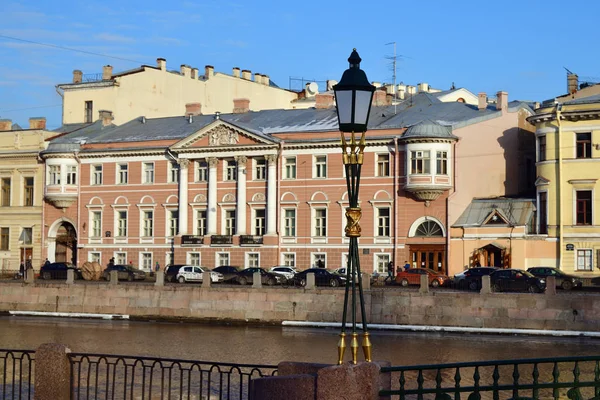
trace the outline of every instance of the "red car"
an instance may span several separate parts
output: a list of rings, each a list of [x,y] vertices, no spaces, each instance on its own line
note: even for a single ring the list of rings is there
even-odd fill
[[[430,269],[422,268],[410,268],[410,269],[397,273],[395,282],[405,287],[409,285],[420,285],[420,275],[428,275],[428,281],[430,286],[435,287],[442,286],[446,284],[450,279],[448,276]]]

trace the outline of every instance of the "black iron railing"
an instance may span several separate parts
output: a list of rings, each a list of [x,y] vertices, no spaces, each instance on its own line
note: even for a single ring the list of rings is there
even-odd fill
[[[33,399],[34,389],[34,369],[35,351],[23,350],[10,350],[0,349],[0,381],[2,386],[0,388],[0,399]]]
[[[227,235],[212,235],[211,238],[211,245],[233,244],[233,236]]]
[[[392,389],[380,391],[380,396],[390,396],[394,399],[429,399],[436,400],[467,399],[491,399],[495,400],[508,399],[570,399],[574,400],[593,399],[600,399],[600,355],[591,357],[572,357],[475,362],[429,365],[383,367],[381,373],[392,373]]]
[[[69,354],[71,365],[71,381],[72,399],[182,399],[194,398],[199,399],[247,399],[250,381],[259,377],[275,375],[277,366],[242,364],[233,364],[158,358],[76,353]]]
[[[249,235],[240,235],[240,245],[262,245],[263,243],[263,236]]]

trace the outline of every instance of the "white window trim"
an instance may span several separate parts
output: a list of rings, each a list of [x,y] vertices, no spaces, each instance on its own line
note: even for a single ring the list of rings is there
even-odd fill
[[[310,268],[317,268],[316,263],[316,255],[324,255],[325,257],[325,269],[327,269],[328,265],[328,253],[326,252],[322,252],[318,251],[316,252],[312,252],[310,253],[311,257],[311,263]]]
[[[90,164],[90,186],[100,186],[104,184],[104,171],[103,164]],[[100,173],[101,178],[101,182],[99,183],[94,183],[94,181],[96,173],[95,168],[99,166],[101,168]],[[66,183],[66,167],[65,169],[65,185]]]
[[[391,243],[393,229],[392,224],[393,218],[391,201],[372,201],[371,203],[373,207],[373,233],[374,243],[383,244],[387,244]],[[390,236],[379,236],[379,227],[378,223],[379,217],[379,210],[383,208],[387,208],[389,212],[389,219],[388,217],[389,224],[389,228]]]
[[[432,151],[435,153],[435,157],[433,159],[431,167],[432,167],[433,173],[432,175],[437,176],[449,176],[450,170],[450,152],[447,150],[440,149],[436,149]],[[437,153],[440,152],[445,152],[446,154],[446,172],[445,174],[441,173],[438,173],[437,166],[437,160],[438,162]]]
[[[154,234],[156,227],[156,204],[138,204],[139,216],[138,236],[141,243],[154,243]],[[153,211],[153,231],[150,237],[143,236],[144,230],[144,211]]]
[[[190,257],[194,254],[198,254],[198,266],[201,266],[202,264],[202,255],[200,251],[189,251],[187,252],[186,253],[186,263],[189,265],[193,265],[192,262],[192,257]],[[168,258],[168,253],[167,256]]]
[[[126,251],[122,251],[120,250],[118,251],[114,251],[112,256],[115,260],[115,264],[119,264],[118,255],[119,253],[124,254],[125,254],[125,260],[123,263],[123,264],[127,264],[128,260],[127,261],[128,256],[127,258],[128,253]]]
[[[236,182],[240,178],[237,176],[238,170],[238,163],[234,160],[236,159],[229,159],[225,158],[221,164],[222,164],[222,173],[223,171],[222,180],[224,182]],[[234,167],[233,167],[235,171],[234,174],[236,179],[231,180],[227,179],[228,175],[227,174],[228,170],[228,166],[230,161],[234,161]]]
[[[319,203],[323,206],[315,205],[311,204],[311,224],[310,229],[311,229],[310,233],[311,243],[328,243],[330,228],[331,228],[329,222],[330,216],[328,204]],[[325,228],[326,232],[325,236],[315,236],[316,224],[316,210],[326,209],[326,213]]]
[[[536,196],[536,214],[537,219],[536,223],[536,234],[538,234],[537,232],[539,232],[540,228],[541,215],[540,202],[540,193],[546,193],[546,208],[545,212],[546,214],[546,218],[547,230],[549,230],[549,208],[548,201],[549,197],[548,195],[548,191],[547,189],[545,190],[538,190]],[[547,233],[543,235],[547,235],[549,233]]]
[[[225,207],[221,207],[221,235],[227,235],[226,230],[226,215],[228,211],[233,211],[234,215],[235,224],[235,228],[234,231],[231,236],[232,236],[236,235],[237,225],[238,224],[236,210],[235,208]],[[208,214],[207,217],[208,219]]]
[[[282,162],[282,180],[296,180],[298,175],[298,159],[297,155],[287,155],[282,157],[283,161]],[[287,163],[286,162],[288,158],[293,158],[294,160],[295,171],[295,175],[293,178],[287,177],[286,169],[287,165]]]
[[[348,268],[348,263],[349,253],[345,252],[342,252],[340,258],[341,256],[341,263],[340,267]],[[361,272],[364,272],[362,269],[361,270]]]
[[[194,182],[198,183],[201,182],[206,182],[208,181],[209,169],[208,162],[205,160],[196,160],[194,163]],[[202,164],[203,163],[205,164],[206,176],[207,180],[200,180],[200,171],[199,171]]]
[[[142,172],[141,183],[147,185],[152,184],[156,182],[156,163],[152,161],[144,161],[142,164]],[[151,182],[148,182],[146,179],[147,165],[150,165],[148,164],[152,164],[153,178]]]
[[[130,215],[128,207],[130,205],[113,205],[114,227],[113,233],[112,237],[113,237],[115,243],[127,243],[128,239],[130,235]],[[119,226],[119,212],[123,212],[123,211],[127,213],[127,223],[126,230],[127,236],[123,237],[118,236]]]
[[[192,225],[192,231],[194,236],[199,236],[197,235],[198,227],[198,222],[197,215],[198,211],[202,211],[206,212],[206,223],[204,224],[208,224],[208,210],[206,206],[201,207],[203,206],[198,207],[194,206],[192,208],[192,220],[193,218]]]
[[[127,162],[119,162],[115,164],[116,168],[115,169],[115,181],[116,185],[125,185],[129,183],[130,173],[129,163]],[[127,181],[125,182],[121,182],[120,179],[120,166],[122,165],[126,165],[127,167]]]
[[[292,254],[294,257],[294,265],[290,267],[296,268],[297,264],[297,257],[296,252],[291,252],[287,251],[289,252],[282,252],[280,256],[280,265],[285,266],[285,255],[288,254]]]
[[[244,256],[245,260],[245,268],[250,267],[249,260],[250,258],[250,254],[254,254],[258,255],[258,265],[255,267],[260,268],[261,264],[261,256],[260,252],[252,251],[250,252],[245,252]]]
[[[388,152],[376,152],[375,155],[374,159],[375,163],[375,174],[373,174],[377,177],[391,177],[391,162],[392,158],[390,153]],[[378,165],[379,167],[379,156],[382,155],[387,155],[388,157],[388,174],[386,175],[380,175]],[[345,168],[343,168],[343,175],[345,178]]]
[[[388,262],[392,260],[392,254],[390,253],[380,252],[378,253],[373,253],[372,273],[373,272],[377,271],[376,270],[378,258],[380,256],[387,256]],[[379,275],[380,274],[384,273],[387,277],[387,264],[380,273],[378,270]],[[394,272],[394,277],[395,275],[395,270]]]
[[[266,181],[267,179],[268,163],[265,158],[259,157],[257,158],[253,158],[252,161],[252,180],[261,181]],[[265,162],[264,165],[264,178],[259,179],[257,174],[258,164],[258,160],[262,160]]]
[[[154,268],[154,256],[153,252],[149,251],[140,251],[138,254],[138,263],[137,268],[144,271],[148,272],[152,272]],[[145,269],[143,265],[143,255],[146,254],[150,254],[150,265],[149,269]],[[136,265],[133,266],[136,267]]]
[[[574,271],[579,272],[593,272],[594,270],[594,249],[590,248],[576,248],[574,252]],[[591,253],[591,269],[579,269],[578,262],[578,252],[581,251],[588,251],[588,249]]]
[[[314,154],[312,160],[312,178],[315,179],[327,179],[328,177],[328,155],[326,154]],[[317,175],[317,158],[319,157],[325,157],[325,176],[319,177]]]
[[[178,204],[163,204],[164,211],[165,215],[165,238],[168,243],[170,243],[170,240],[178,234],[180,232],[176,232],[176,234],[172,236],[170,234],[170,215],[172,211],[179,211],[178,206]],[[178,217],[178,227],[180,223],[180,214]]]
[[[89,252],[88,253],[88,262],[92,262],[93,260],[93,254],[98,254],[99,263],[102,264],[102,252],[100,251],[91,251]]]
[[[178,184],[180,179],[180,165],[175,162],[168,162],[167,173],[167,183],[174,184]],[[175,169],[177,170],[177,181],[173,181],[172,178],[172,174]],[[174,165],[178,167],[174,169]]]
[[[281,234],[279,235],[281,239],[282,243],[297,243],[298,231],[298,207],[297,206],[293,207],[281,207],[281,221],[280,230]],[[286,211],[289,210],[295,210],[295,235],[290,237],[291,236],[285,236],[285,227]]]
[[[88,242],[92,244],[98,244],[102,243],[103,233],[103,211],[104,205],[87,205],[88,211],[88,220],[87,224],[88,224],[87,234]],[[92,236],[93,230],[93,212],[100,212],[100,236],[96,237]]]
[[[220,251],[222,252],[215,252],[215,267],[221,266],[220,262],[219,264],[219,259],[221,254],[227,254],[228,262],[226,265],[231,265],[231,256],[230,252],[226,252]]]
[[[267,213],[268,211],[266,207],[262,206],[263,207],[256,207],[258,208],[251,207],[252,212],[251,213],[252,218],[251,229],[252,227],[251,234],[254,236],[262,236],[266,235],[267,231]],[[263,226],[263,231],[264,231],[263,235],[256,235],[256,227],[257,229],[256,220],[256,213],[259,209],[260,210],[264,211]]]

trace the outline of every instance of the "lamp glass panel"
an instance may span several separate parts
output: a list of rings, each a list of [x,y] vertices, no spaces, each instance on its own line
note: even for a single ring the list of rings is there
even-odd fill
[[[347,124],[352,123],[352,90],[344,90],[336,92],[336,100],[340,124]]]
[[[355,124],[365,124],[367,120],[372,93],[373,92],[367,91],[356,91],[355,116]]]

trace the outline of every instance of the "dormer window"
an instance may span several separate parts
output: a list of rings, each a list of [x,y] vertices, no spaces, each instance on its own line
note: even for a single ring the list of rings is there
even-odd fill
[[[430,174],[430,151],[420,150],[418,151],[411,151],[411,174]]]

